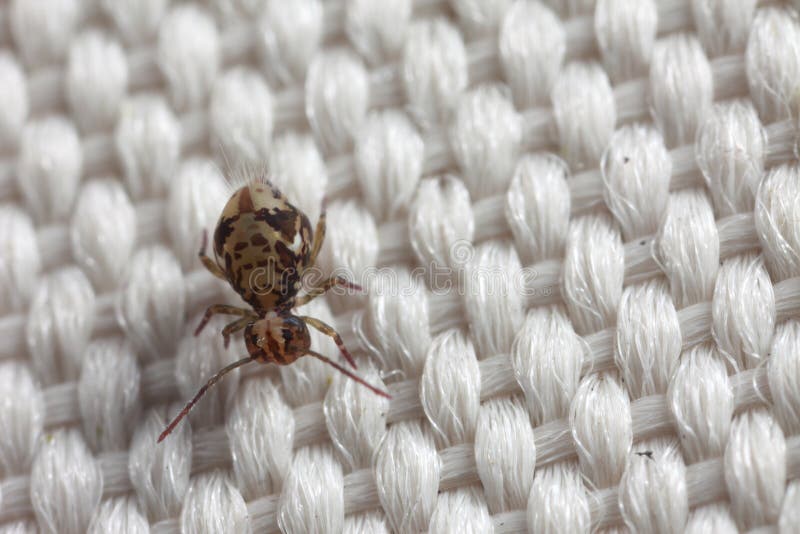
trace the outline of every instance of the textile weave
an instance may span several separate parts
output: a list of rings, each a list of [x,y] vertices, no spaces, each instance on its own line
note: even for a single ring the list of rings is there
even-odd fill
[[[796,148],[800,77],[799,2],[740,0],[217,0],[12,0],[0,6],[0,532],[591,532],[734,532],[762,528],[800,532],[800,176]],[[309,357],[285,367],[251,364],[226,376],[164,442],[155,444],[166,423],[216,370],[246,354],[240,336],[225,350],[220,333],[225,318],[215,318],[198,337],[192,333],[209,303],[241,304],[231,289],[204,270],[196,255],[203,230],[213,231],[235,169],[261,169],[314,223],[327,202],[327,237],[318,262],[324,273],[343,272],[366,290],[316,298],[301,311],[333,324],[359,362],[358,374],[392,393],[389,402]],[[313,347],[342,361],[330,338],[314,333]]]

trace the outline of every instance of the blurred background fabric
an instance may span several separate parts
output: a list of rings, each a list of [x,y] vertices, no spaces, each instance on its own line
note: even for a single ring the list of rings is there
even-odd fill
[[[197,0],[10,0],[0,4],[0,532],[200,532],[680,532],[800,532],[800,171],[796,150],[800,81],[800,3],[750,0]],[[196,256],[204,229],[212,232],[236,172],[264,173],[315,223],[326,198],[329,230],[318,264],[327,272],[344,272],[367,290],[358,294],[328,294],[301,310],[334,325],[358,360],[361,377],[392,392],[389,402],[309,357],[286,367],[251,364],[227,376],[162,444],[155,441],[165,425],[216,370],[246,355],[240,336],[224,349],[218,317],[196,338],[193,331],[208,304],[240,302],[230,288],[203,269]],[[331,339],[314,333],[314,348],[342,361]]]

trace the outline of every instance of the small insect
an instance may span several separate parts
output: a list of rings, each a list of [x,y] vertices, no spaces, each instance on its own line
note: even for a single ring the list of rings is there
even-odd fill
[[[309,325],[332,338],[349,364],[355,369],[356,364],[339,335],[331,326],[313,317],[293,315],[292,308],[305,304],[336,286],[360,290],[358,286],[340,277],[332,277],[299,296],[302,276],[315,263],[325,237],[326,217],[324,206],[313,235],[307,216],[287,201],[283,194],[263,178],[242,186],[231,197],[223,209],[213,236],[214,260],[205,254],[207,235],[204,231],[199,257],[206,269],[215,276],[228,282],[251,309],[225,305],[213,305],[208,307],[194,334],[198,335],[214,314],[222,314],[240,317],[224,327],[222,333],[226,348],[232,334],[243,329],[248,356],[225,367],[212,376],[161,434],[157,442],[162,441],[189,412],[206,391],[230,371],[251,361],[289,365],[303,355],[310,355],[330,365],[379,395],[390,398],[387,393],[371,385],[344,367],[310,348]]]

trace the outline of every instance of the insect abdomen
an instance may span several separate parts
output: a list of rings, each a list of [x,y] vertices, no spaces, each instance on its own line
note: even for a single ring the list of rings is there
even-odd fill
[[[290,301],[298,292],[303,269],[308,265],[310,251],[311,227],[306,216],[286,201],[280,193],[264,184],[257,183],[245,186],[232,196],[222,213],[215,234],[215,251],[218,262],[225,272],[229,282],[242,298],[257,310],[268,310]]]

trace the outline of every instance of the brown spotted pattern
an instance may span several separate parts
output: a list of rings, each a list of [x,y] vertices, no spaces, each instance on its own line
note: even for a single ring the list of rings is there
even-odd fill
[[[300,281],[304,271],[309,267],[312,236],[312,229],[307,216],[287,201],[280,191],[266,183],[256,182],[245,185],[234,193],[225,206],[218,222],[214,236],[214,250],[216,262],[235,291],[261,315],[274,308],[290,308],[300,288]]]
[[[248,352],[254,359],[262,363],[275,363],[281,365],[292,363],[300,355],[305,353],[310,347],[310,338],[307,326],[303,321],[293,315],[278,315],[273,313],[268,315],[263,319],[248,325],[245,329],[244,337]]]
[[[369,384],[352,372],[310,347],[309,325],[334,339],[350,365],[355,369],[356,363],[333,328],[313,317],[299,317],[292,314],[303,273],[312,265],[324,238],[325,219],[323,214],[317,224],[317,242],[312,242],[312,230],[307,217],[288,202],[278,190],[264,180],[245,185],[235,192],[224,207],[214,234],[214,260],[207,256],[205,234],[199,256],[204,266],[215,276],[226,279],[253,310],[221,304],[209,306],[195,332],[197,336],[214,314],[224,314],[238,317],[222,330],[226,348],[230,336],[244,328],[244,338],[249,356],[223,368],[210,378],[157,438],[160,443],[189,412],[209,388],[229,372],[251,361],[288,365],[304,355],[310,355],[326,363],[380,395],[389,398],[387,393]],[[323,287],[321,292],[304,295],[304,302],[327,291],[339,278],[331,278]]]

